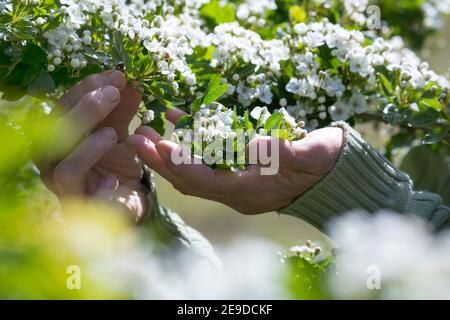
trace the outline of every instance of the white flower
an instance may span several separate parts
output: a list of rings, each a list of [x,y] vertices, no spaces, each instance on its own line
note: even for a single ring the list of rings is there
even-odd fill
[[[315,91],[315,87],[312,85],[308,79],[301,79],[291,78],[287,85],[286,86],[286,91],[296,94],[303,97],[307,97],[311,99],[316,99],[317,95]]]
[[[367,108],[367,100],[365,96],[358,92],[354,92],[351,97],[348,103],[350,107],[353,111],[354,112],[358,114],[365,112]]]
[[[289,250],[294,253],[298,254],[307,253],[314,253],[315,251],[314,249],[306,245],[301,245],[303,246],[292,246]]]
[[[155,115],[153,110],[147,110],[143,115],[143,116],[142,120],[143,124],[147,124],[151,123],[154,119]]]
[[[36,25],[40,26],[46,23],[46,19],[41,17],[38,17],[36,20]]]
[[[264,123],[270,116],[271,115],[267,108],[268,107],[261,107],[257,106],[250,112],[250,116],[254,119],[256,120],[260,120]]]
[[[284,118],[288,124],[292,127],[296,127],[297,125],[296,119],[290,115],[284,107],[280,109],[279,108],[279,113],[281,113],[284,117]]]
[[[188,86],[192,86],[196,84],[196,78],[194,74],[191,74],[187,76],[185,81]]]
[[[257,88],[257,95],[259,96],[259,100],[264,103],[267,104],[271,104],[273,95],[271,91],[271,87],[265,83]]]
[[[304,23],[299,23],[294,26],[294,30],[296,33],[300,35],[304,35],[308,30],[308,26]]]
[[[345,89],[345,87],[343,84],[341,79],[337,77],[336,78],[328,77],[323,82],[322,87],[326,92],[328,96],[335,97],[342,97],[344,93]]]
[[[314,48],[314,47],[318,47],[322,46],[325,42],[325,39],[323,34],[319,32],[309,31],[303,38],[303,40],[307,46]]]
[[[328,112],[333,121],[344,121],[349,119],[351,115],[351,109],[349,105],[348,104],[341,101],[338,101],[333,105],[328,108]]]

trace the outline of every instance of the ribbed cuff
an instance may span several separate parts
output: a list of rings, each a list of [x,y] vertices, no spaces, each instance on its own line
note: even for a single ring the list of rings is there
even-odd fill
[[[301,196],[289,206],[281,210],[280,213],[291,215],[303,219],[321,230],[325,229],[327,223],[333,218],[351,210],[360,209],[372,212],[382,209],[389,209],[403,214],[408,211],[412,193],[412,183],[408,176],[394,168],[390,162],[381,155],[360,136],[357,132],[344,122],[338,122],[331,125],[344,129],[344,143],[339,157],[333,170],[316,185]]]
[[[208,240],[202,234],[185,223],[179,215],[171,210],[160,205],[157,195],[154,181],[153,174],[147,166],[144,166],[144,175],[142,180],[143,184],[148,187],[150,191],[147,196],[149,210],[143,223],[151,233],[152,239],[159,248],[169,255],[173,255],[176,250],[185,250],[184,253],[190,253],[192,258],[198,263],[204,262],[217,269],[221,268],[222,264]]]

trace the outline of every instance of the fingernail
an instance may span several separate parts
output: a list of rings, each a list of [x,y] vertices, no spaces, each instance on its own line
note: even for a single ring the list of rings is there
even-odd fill
[[[117,135],[114,129],[107,127],[102,129],[102,134],[103,134],[110,139],[114,141],[117,140]]]
[[[107,86],[103,88],[102,89],[102,98],[106,99],[110,102],[113,103],[117,102],[120,98],[120,94],[116,87],[111,86]]]
[[[111,70],[111,72],[107,73],[106,76],[108,77],[110,84],[114,86],[119,89],[123,89],[124,88],[126,84],[126,80],[125,76],[122,72],[115,70]]]

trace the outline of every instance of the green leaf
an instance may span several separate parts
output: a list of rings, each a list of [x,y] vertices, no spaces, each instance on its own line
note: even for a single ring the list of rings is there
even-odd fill
[[[249,118],[249,114],[247,110],[246,110],[244,114],[244,129],[249,130],[253,130],[253,124],[251,122]]]
[[[290,132],[286,129],[281,129],[276,131],[276,137],[280,139],[289,139],[290,135],[291,136]]]
[[[439,112],[432,108],[427,108],[424,112],[413,114],[413,115],[410,120],[410,123],[414,126],[429,126],[434,124],[438,120],[440,116]]]
[[[197,98],[192,104],[191,109],[192,114],[195,114],[200,108],[202,104],[202,97]]]
[[[220,75],[214,75],[211,79],[207,88],[203,96],[199,97],[192,103],[191,109],[192,115],[198,111],[202,104],[208,104],[214,102],[222,96],[228,89],[228,84],[222,84],[222,79]]]
[[[435,97],[435,93],[430,90],[427,90],[423,93],[422,98],[425,99],[431,99]]]
[[[432,108],[438,111],[440,111],[443,109],[443,105],[437,100],[439,99],[421,99],[423,100],[419,101],[419,105],[423,107]]]
[[[155,115],[155,116],[154,120],[148,125],[151,127],[156,131],[162,136],[164,135],[165,131],[165,127],[164,114],[162,113],[158,115]]]
[[[436,128],[430,133],[428,133],[423,141],[424,144],[436,144],[443,140],[448,139],[450,134],[450,127],[443,127],[441,128]]]
[[[167,105],[169,109],[173,109],[174,106],[183,106],[186,104],[185,100],[178,98],[166,92],[164,95],[164,99],[168,105]]]
[[[214,28],[216,26],[223,23],[231,22],[235,21],[235,11],[232,5],[228,3],[222,3],[217,0],[213,0],[207,4],[202,7],[200,11],[201,16],[207,23],[210,28]]]
[[[222,84],[222,79],[219,75],[215,75],[212,79],[202,100],[202,104],[206,104],[214,102],[218,99],[225,93],[227,92],[228,88],[228,84]]]
[[[30,65],[43,64],[47,63],[47,59],[46,54],[40,47],[32,43],[29,43],[24,49],[22,56],[22,62]]]
[[[378,73],[378,75],[381,81],[382,87],[384,90],[386,95],[391,96],[393,96],[395,93],[392,84],[386,76],[382,73]]]
[[[236,71],[237,74],[239,74],[240,78],[243,79],[247,77],[252,74],[256,73],[257,72],[256,68],[253,64],[249,64],[237,70]]]
[[[34,95],[38,94],[39,95],[45,93],[50,93],[54,91],[55,89],[55,84],[52,77],[51,77],[49,73],[45,71],[41,71],[41,72],[38,76],[34,81],[30,83],[28,88],[30,93]]]
[[[111,33],[112,51],[113,58],[114,58],[119,62],[123,62],[128,70],[131,70],[131,61],[127,51],[124,46],[123,37],[123,36],[120,32],[116,31],[115,31]]]
[[[183,129],[187,127],[190,127],[192,123],[193,119],[190,115],[182,115],[178,120],[175,126],[175,129]]]
[[[280,128],[282,123],[284,119],[283,115],[279,113],[274,113],[276,114],[272,114],[266,121],[264,125],[264,128],[268,134],[271,130],[272,130]]]
[[[173,109],[174,106],[182,106],[186,105],[186,101],[182,99],[178,98],[171,94],[172,89],[170,85],[166,83],[162,82],[155,82],[154,84],[148,85],[144,83],[144,87],[154,96],[162,100],[165,106],[170,109]]]

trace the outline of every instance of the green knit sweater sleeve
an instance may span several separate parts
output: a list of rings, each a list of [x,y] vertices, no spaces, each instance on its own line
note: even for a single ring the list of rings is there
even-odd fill
[[[408,175],[398,170],[369,144],[353,129],[344,122],[338,122],[331,125],[344,129],[344,144],[335,166],[332,171],[313,187],[293,202],[290,206],[284,208],[279,212],[301,218],[323,231],[330,219],[352,210],[361,209],[372,212],[384,209],[395,211],[401,214],[415,214],[427,220],[434,229],[439,229],[450,222],[450,208],[443,205],[440,197],[436,194],[425,192],[415,192],[412,188],[412,183]]]

